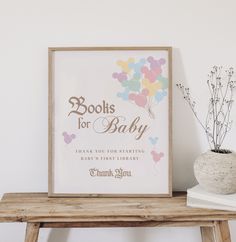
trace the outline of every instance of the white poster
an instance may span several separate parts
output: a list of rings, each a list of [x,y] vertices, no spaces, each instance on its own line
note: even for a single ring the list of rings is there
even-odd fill
[[[49,156],[50,176],[49,196],[89,196],[93,195],[112,196],[171,196],[171,149],[170,145],[171,133],[170,115],[171,111],[171,49],[162,47],[144,48],[138,48],[67,48],[49,48],[50,62],[50,110]]]

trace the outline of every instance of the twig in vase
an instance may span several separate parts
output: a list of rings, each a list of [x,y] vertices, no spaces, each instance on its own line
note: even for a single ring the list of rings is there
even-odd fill
[[[210,148],[219,153],[224,153],[228,151],[226,150],[220,149],[227,134],[230,130],[232,126],[232,121],[230,117],[231,112],[234,99],[234,91],[236,87],[236,81],[233,80],[234,74],[233,68],[229,68],[229,69],[225,71],[226,79],[222,73],[222,67],[214,66],[208,76],[207,83],[210,95],[207,113],[206,116],[205,123],[202,122],[197,113],[196,108],[196,102],[192,98],[190,94],[190,90],[180,83],[176,84],[182,94],[184,99],[188,104],[194,115],[201,126],[203,128],[207,138]]]

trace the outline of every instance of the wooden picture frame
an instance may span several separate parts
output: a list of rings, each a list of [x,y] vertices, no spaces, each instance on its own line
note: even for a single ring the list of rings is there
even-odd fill
[[[48,197],[172,197],[172,47],[49,47],[48,52],[48,76],[49,80],[48,119],[49,130],[48,135],[48,144],[49,148],[48,157],[49,166],[48,179]]]

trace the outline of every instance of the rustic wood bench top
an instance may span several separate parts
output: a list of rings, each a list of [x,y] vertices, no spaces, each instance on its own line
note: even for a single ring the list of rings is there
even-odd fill
[[[0,222],[71,222],[94,221],[197,221],[202,220],[207,221],[236,219],[236,213],[224,211],[193,208],[186,207],[186,195],[182,193],[177,193],[171,198],[48,198],[46,193],[18,193],[13,194],[5,194],[0,203]]]
[[[45,227],[49,228],[58,227],[129,227],[152,226],[201,226],[202,235],[216,237],[217,225],[219,231],[223,231],[222,234],[229,234],[228,225],[228,220],[232,219],[236,219],[236,212],[223,211],[215,210],[192,208],[186,206],[186,193],[175,193],[172,198],[48,198],[46,193],[10,193],[4,195],[0,203],[0,222],[28,222],[26,241],[38,241],[31,238],[32,234],[37,234],[40,227]],[[203,240],[204,241],[219,241],[217,240]],[[230,241],[230,235],[228,240],[221,241]]]

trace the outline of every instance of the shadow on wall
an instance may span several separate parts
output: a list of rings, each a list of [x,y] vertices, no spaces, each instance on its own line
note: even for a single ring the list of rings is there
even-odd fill
[[[196,158],[201,152],[200,144],[198,138],[197,133],[197,125],[195,121],[194,116],[176,86],[176,83],[182,82],[181,83],[186,86],[189,86],[186,78],[185,71],[181,54],[180,50],[176,48],[173,48],[173,84],[172,82],[173,90],[173,154],[173,190],[184,190],[195,185],[196,181],[193,170],[193,163]]]
[[[147,232],[146,228],[132,228],[130,236],[129,241],[137,242],[141,242],[148,241],[147,236]]]
[[[51,229],[50,233],[49,234],[47,242],[64,242],[68,241],[69,233],[70,233],[70,229]]]

